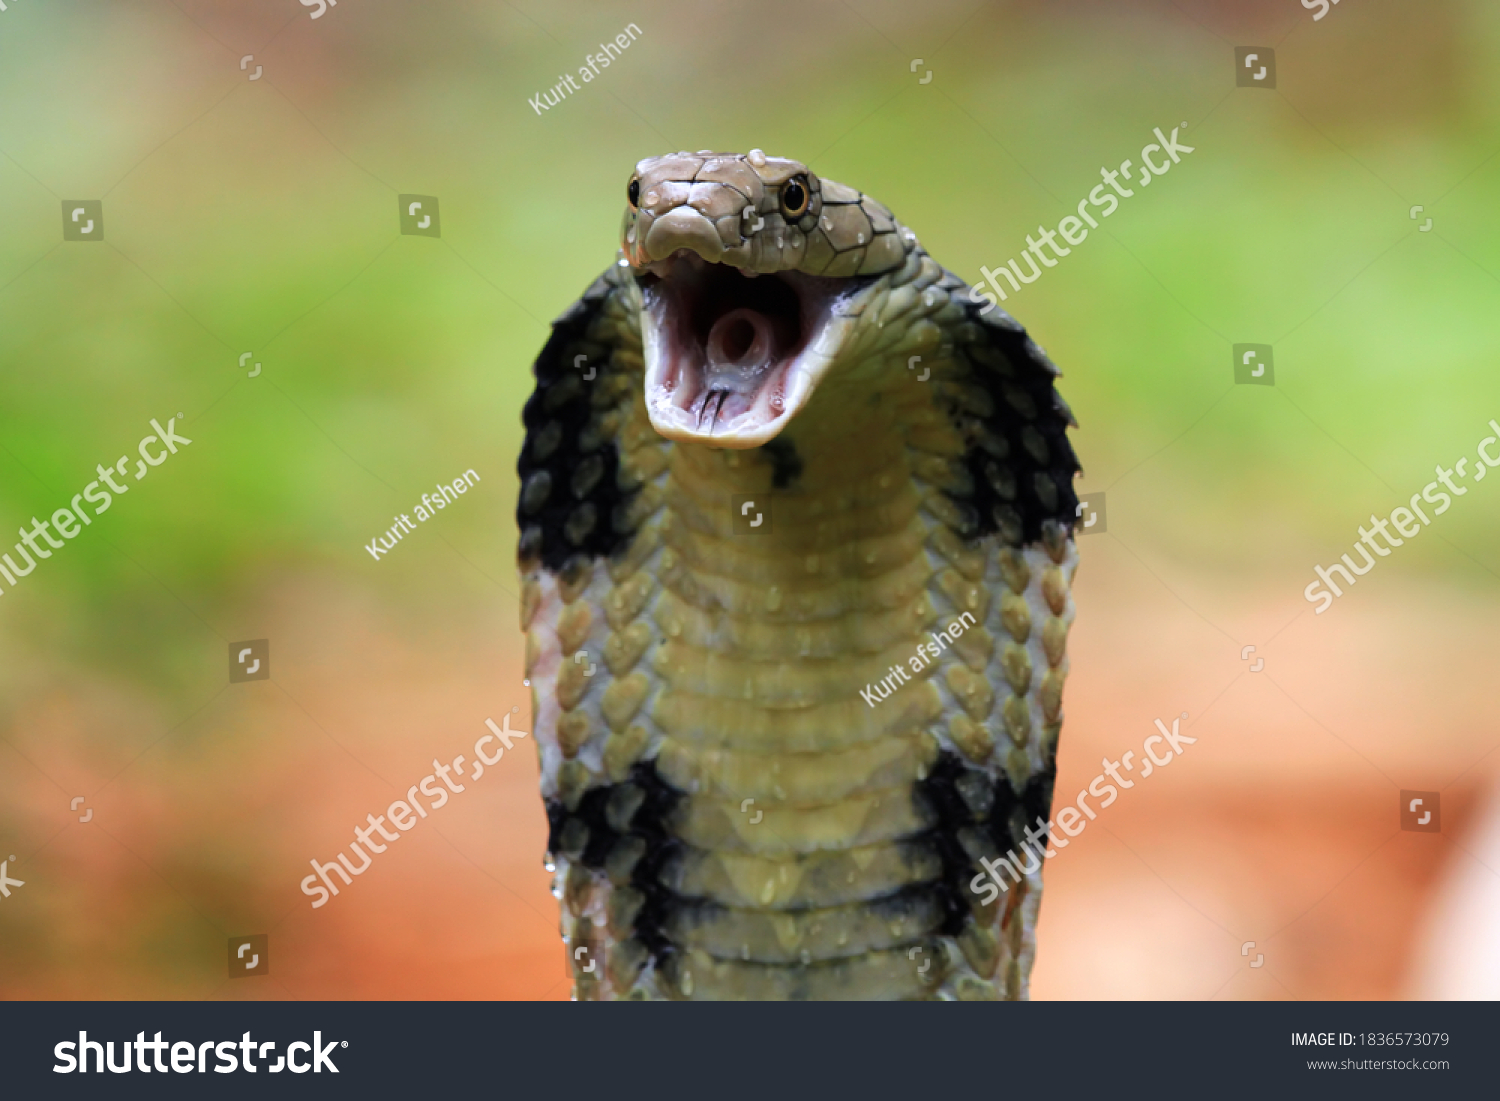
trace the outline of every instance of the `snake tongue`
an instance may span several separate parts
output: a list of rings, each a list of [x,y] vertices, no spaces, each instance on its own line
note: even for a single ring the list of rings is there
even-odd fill
[[[730,448],[756,448],[773,439],[805,404],[836,353],[848,322],[833,309],[848,280],[811,278],[790,273],[753,278],[722,264],[704,263],[699,256],[679,254],[656,265],[643,281],[646,406],[655,430],[667,438]]]

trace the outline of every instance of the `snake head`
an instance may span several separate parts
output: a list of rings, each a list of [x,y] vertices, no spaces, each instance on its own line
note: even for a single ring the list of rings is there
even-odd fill
[[[848,347],[864,302],[882,276],[902,268],[919,246],[884,207],[851,188],[818,177],[802,163],[752,150],[749,154],[681,153],[640,161],[628,183],[621,253],[641,286],[646,406],[654,427],[664,437],[730,448],[758,447],[775,438],[805,404]]]

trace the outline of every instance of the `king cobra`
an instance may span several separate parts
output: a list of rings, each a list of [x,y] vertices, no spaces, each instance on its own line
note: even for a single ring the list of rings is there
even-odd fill
[[[549,834],[548,857],[576,999],[1020,999],[1028,996],[1059,733],[1075,566],[1072,415],[1053,387],[1058,370],[1012,317],[935,262],[883,205],[794,161],[751,153],[685,152],[641,161],[631,176],[618,258],[557,321],[534,367],[536,387],[525,406],[517,516],[526,661]]]

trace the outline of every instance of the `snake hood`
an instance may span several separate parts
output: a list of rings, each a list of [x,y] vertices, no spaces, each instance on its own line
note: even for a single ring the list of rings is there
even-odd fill
[[[517,516],[527,674],[563,936],[577,998],[1021,998],[1027,996],[1055,771],[1075,567],[1072,417],[1053,385],[1058,371],[1017,322],[937,263],[883,205],[798,163],[751,153],[682,153],[640,161],[630,178],[619,257],[552,326],[525,409]]]

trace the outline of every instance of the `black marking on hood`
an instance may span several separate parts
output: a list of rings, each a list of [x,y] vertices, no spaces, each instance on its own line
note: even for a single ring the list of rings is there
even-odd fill
[[[619,448],[613,436],[600,430],[600,418],[627,396],[620,371],[610,367],[611,343],[597,335],[604,301],[616,288],[612,270],[599,278],[554,324],[552,334],[535,363],[536,388],[522,410],[526,436],[517,465],[521,482],[516,517],[521,536],[517,554],[523,572],[538,563],[555,573],[577,555],[589,559],[609,556],[629,542],[632,532],[625,526],[638,488],[624,489],[619,484]]]
[[[1016,792],[1003,772],[993,781],[985,770],[970,767],[956,754],[945,748],[926,778],[914,785],[920,811],[937,820],[929,830],[911,840],[929,843],[941,858],[943,870],[939,886],[947,919],[940,931],[944,935],[957,936],[971,911],[969,881],[983,869],[972,859],[959,835],[963,830],[978,830],[999,856],[1022,851],[1027,826],[1036,827],[1037,816],[1049,820],[1056,767],[1032,775],[1020,793]],[[975,787],[988,789],[987,807],[982,805],[977,813],[972,801]],[[964,787],[970,787],[970,797],[965,799]]]
[[[1058,371],[1018,323],[998,309],[985,318],[959,291],[955,297],[966,305],[978,334],[957,346],[971,365],[971,381],[985,389],[994,411],[982,419],[954,402],[947,403],[950,420],[971,442],[962,459],[972,481],[972,497],[949,491],[948,495],[971,522],[962,534],[973,540],[996,532],[1007,545],[1017,547],[1041,541],[1044,524],[1053,520],[1070,532],[1076,522],[1077,498],[1072,481],[1081,468],[1066,433],[1074,418],[1053,384]]]
[[[780,489],[788,488],[794,481],[800,477],[803,470],[803,463],[797,451],[794,443],[783,435],[771,440],[759,449],[773,465],[773,488]]]
[[[569,812],[559,799],[546,799],[549,828],[548,853],[563,854],[593,871],[605,871],[611,857],[622,844],[642,850],[630,872],[628,886],[641,894],[644,900],[632,923],[632,936],[661,967],[677,950],[666,930],[674,911],[691,902],[665,885],[663,872],[682,850],[682,843],[672,835],[668,824],[683,794],[658,775],[655,759],[635,765],[627,782],[593,787],[582,796],[575,811]],[[569,842],[576,846],[580,837],[583,841],[581,851],[567,852]]]

